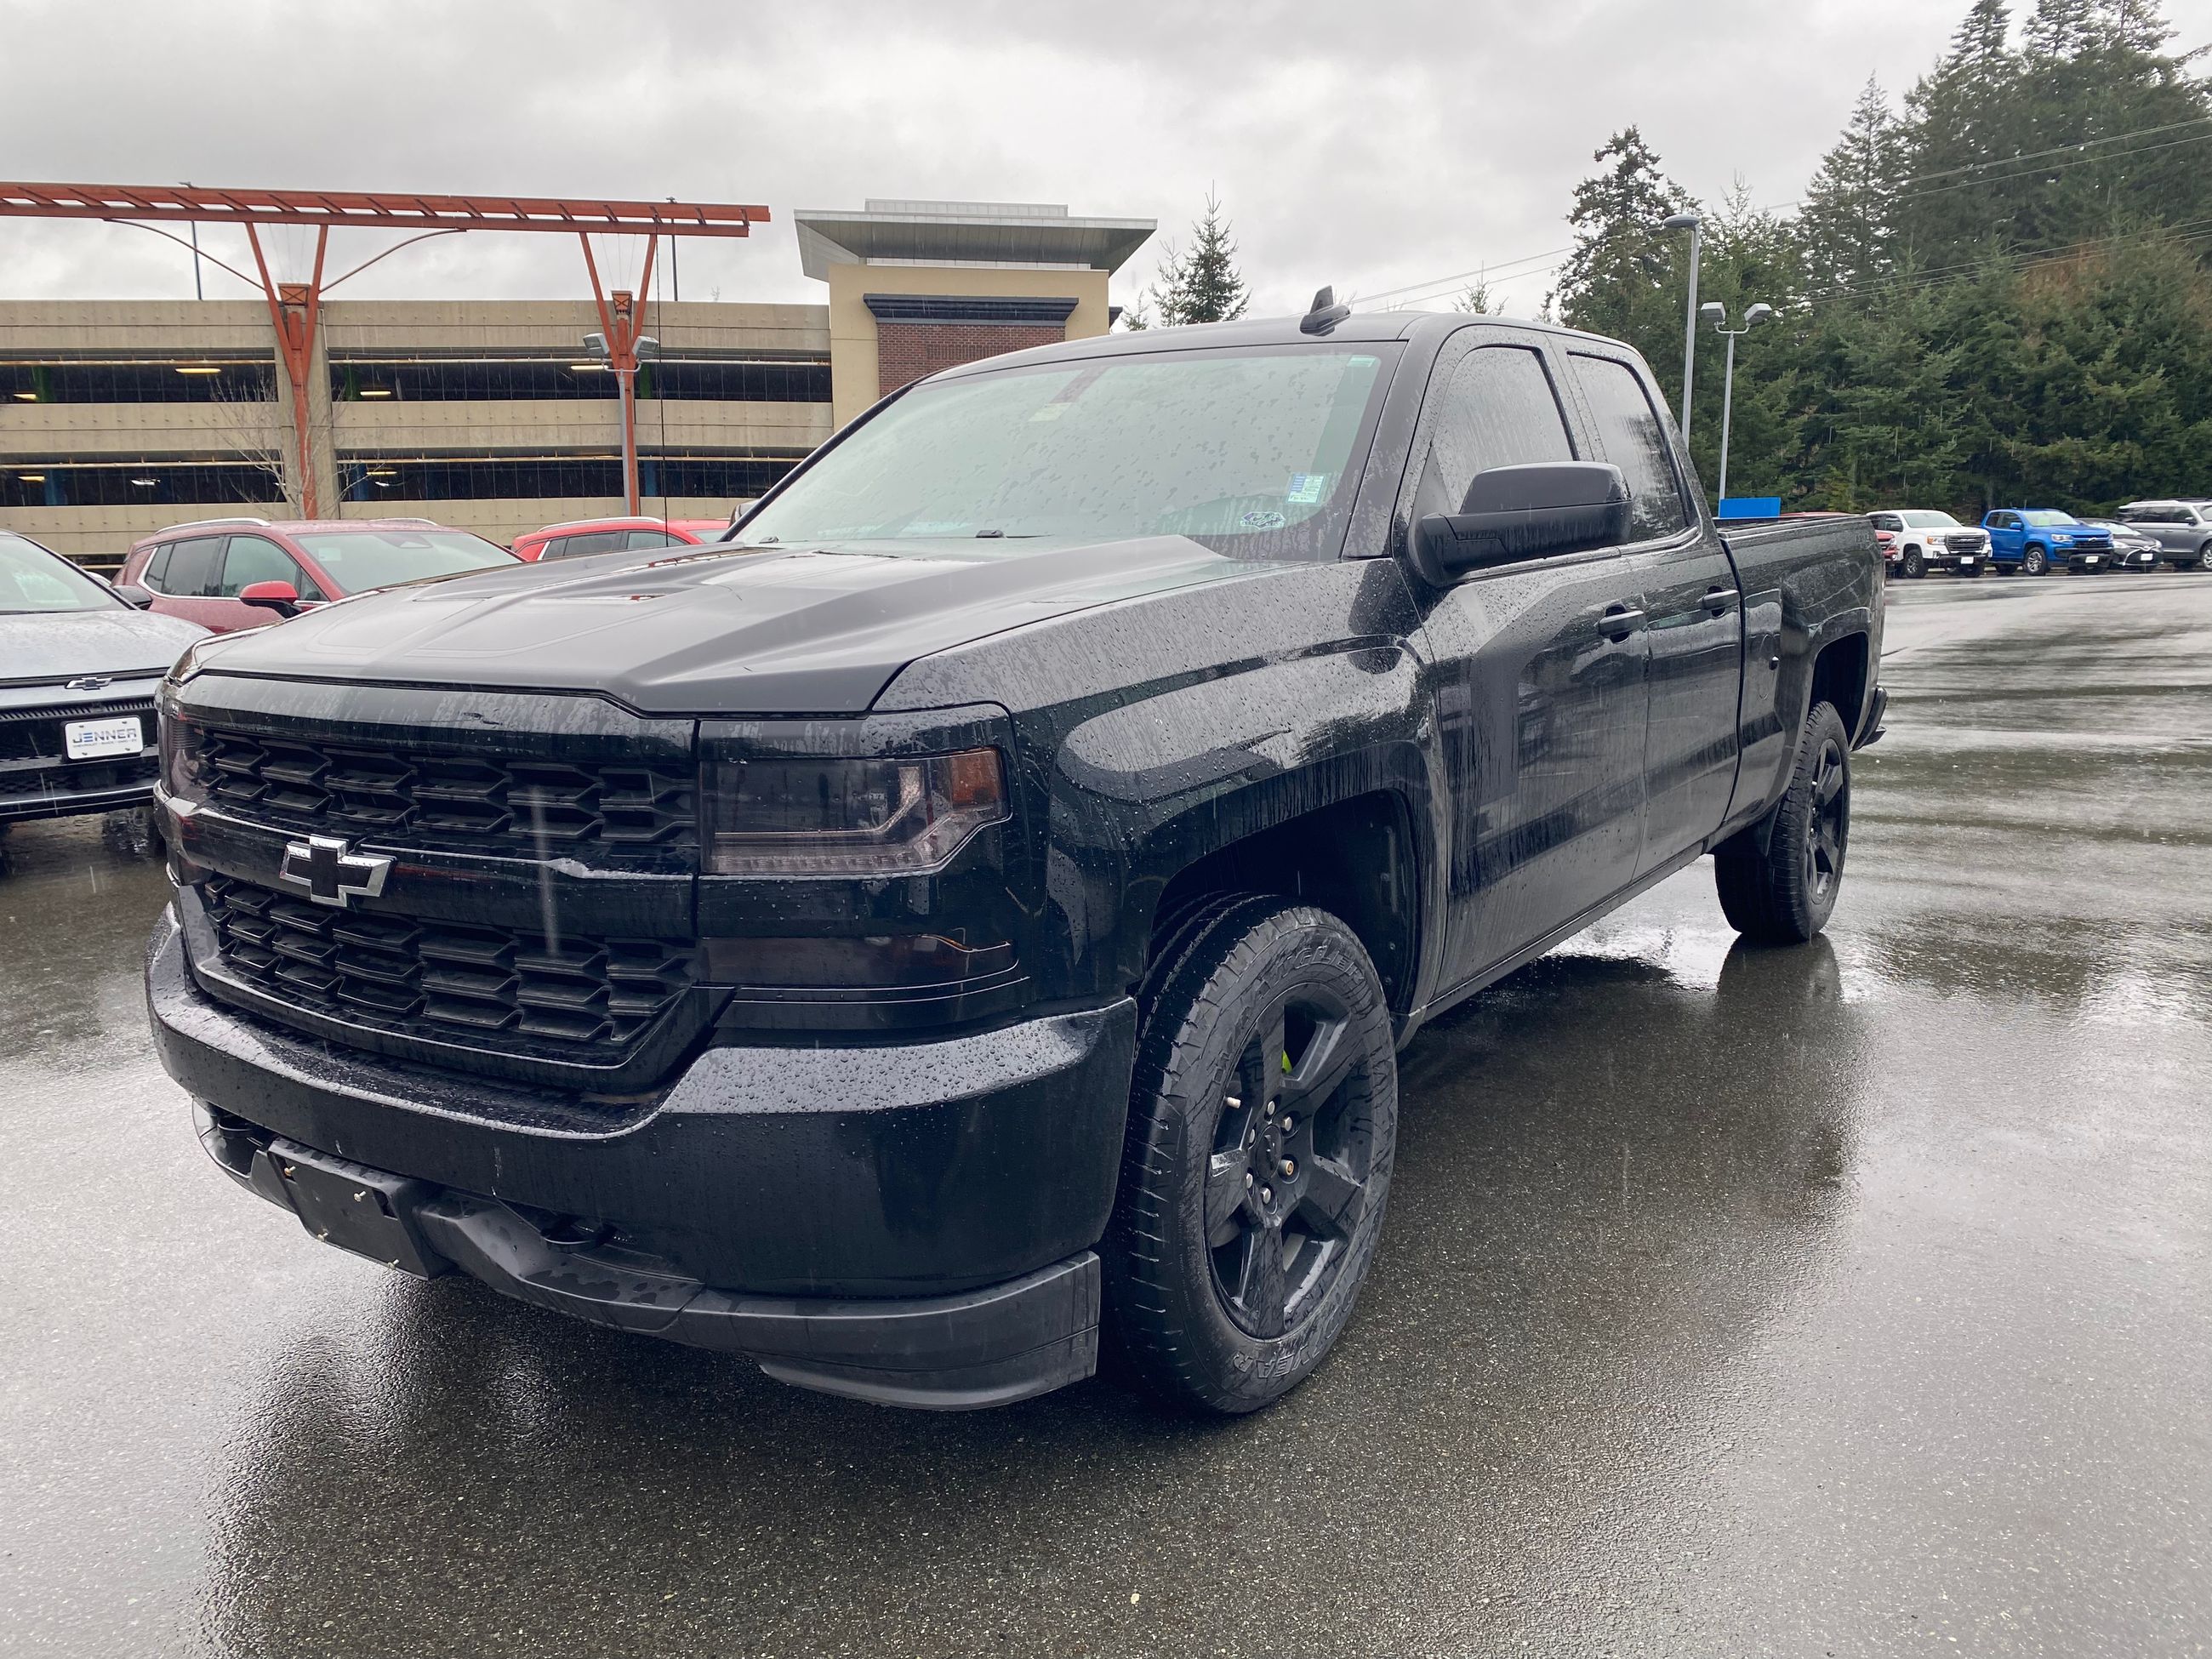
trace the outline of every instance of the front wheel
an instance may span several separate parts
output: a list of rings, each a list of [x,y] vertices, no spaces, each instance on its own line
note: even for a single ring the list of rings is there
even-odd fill
[[[2049,570],[2049,562],[2044,549],[2039,546],[2031,545],[2025,550],[2021,567],[2023,574],[2040,577]]]
[[[1724,915],[1735,930],[1755,941],[1771,944],[1802,943],[1821,932],[1832,912],[1840,888],[1850,827],[1850,743],[1843,720],[1832,704],[1816,702],[1805,720],[1790,783],[1765,823],[1735,836],[1716,854],[1716,883]],[[1761,850],[1754,830],[1766,830],[1766,844]]]
[[[1908,547],[1902,556],[1902,573],[1909,579],[1919,579],[1924,577],[1926,570],[1923,554],[1919,549]]]
[[[1316,1368],[1348,1321],[1378,1240],[1395,1147],[1396,1075],[1391,1026],[1382,990],[1367,953],[1345,923],[1328,913],[1260,895],[1216,901],[1175,929],[1146,984],[1121,1182],[1103,1254],[1109,1326],[1133,1368],[1150,1386],[1176,1401],[1230,1415],[1254,1411],[1289,1392]]]

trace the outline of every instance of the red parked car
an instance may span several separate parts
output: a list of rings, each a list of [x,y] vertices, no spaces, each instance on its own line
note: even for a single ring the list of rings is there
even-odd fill
[[[618,517],[557,524],[518,537],[512,545],[514,555],[526,561],[546,561],[607,552],[699,544],[717,538],[730,526],[727,520],[661,520],[641,517]]]
[[[117,577],[118,586],[143,590],[155,612],[183,617],[219,633],[259,626],[297,609],[394,584],[516,562],[515,556],[479,536],[410,518],[272,522],[259,518],[240,517],[190,522],[169,527],[133,544]]]

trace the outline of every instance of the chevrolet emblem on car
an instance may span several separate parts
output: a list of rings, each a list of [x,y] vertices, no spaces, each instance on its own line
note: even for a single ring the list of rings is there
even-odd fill
[[[393,860],[387,856],[353,853],[344,839],[312,836],[303,842],[292,842],[286,845],[279,872],[282,881],[305,888],[313,903],[343,908],[354,895],[372,898],[380,894]]]

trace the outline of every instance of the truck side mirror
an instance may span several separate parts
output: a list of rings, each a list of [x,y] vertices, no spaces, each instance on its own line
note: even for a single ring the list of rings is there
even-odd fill
[[[281,619],[298,615],[301,608],[297,591],[291,582],[276,580],[250,583],[240,591],[238,597],[242,603],[273,611]]]
[[[1557,462],[1489,468],[1474,477],[1458,514],[1425,514],[1413,528],[1411,558],[1418,572],[1432,585],[1443,587],[1471,570],[1540,557],[1554,556],[1621,544],[1629,538],[1631,498],[1623,474],[1616,465],[1591,462]]]

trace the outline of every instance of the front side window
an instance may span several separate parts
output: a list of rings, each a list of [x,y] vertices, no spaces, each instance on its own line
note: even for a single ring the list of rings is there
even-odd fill
[[[269,581],[288,582],[302,600],[324,597],[289,552],[274,542],[258,536],[233,536],[229,540],[219,589],[220,597],[237,598],[247,585]]]
[[[1889,514],[1879,514],[1870,515],[1873,526],[1879,530],[1895,532],[1902,529],[1904,525],[1900,515]]]
[[[97,611],[121,606],[124,603],[103,585],[59,556],[25,538],[0,532],[0,614],[53,613]]]
[[[1606,459],[1621,469],[1631,495],[1631,540],[1646,541],[1674,535],[1686,527],[1688,518],[1662,422],[1633,369],[1616,360],[1577,354],[1573,361],[1594,416]]]
[[[931,544],[911,550],[927,554],[956,539],[969,553],[990,550],[1000,538],[1182,536],[1245,557],[1327,558],[1339,551],[1390,346],[1361,344],[1161,353],[1054,362],[970,375],[916,387],[828,451],[745,523],[743,543],[844,540]]]
[[[354,593],[398,583],[520,562],[513,553],[471,533],[450,530],[362,529],[337,532],[307,532],[298,534],[297,541],[344,593]]]
[[[669,533],[656,530],[634,530],[628,532],[627,546],[629,550],[657,549],[669,546],[687,544],[679,538]]]
[[[1484,346],[1469,352],[1454,370],[1439,407],[1434,437],[1414,498],[1413,516],[1458,514],[1475,474],[1494,467],[1575,459],[1574,451],[1556,395],[1540,353],[1525,346]]]

